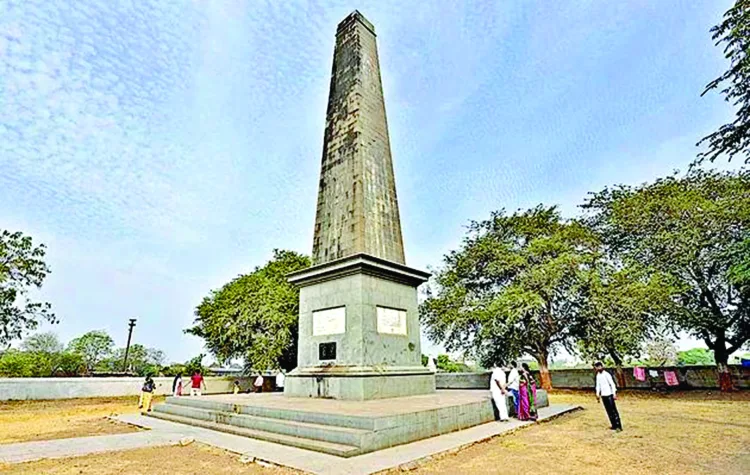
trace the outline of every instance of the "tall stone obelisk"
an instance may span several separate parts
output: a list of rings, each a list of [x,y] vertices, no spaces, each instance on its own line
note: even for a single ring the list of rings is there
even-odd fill
[[[435,391],[434,374],[421,366],[420,336],[417,306],[417,288],[430,274],[406,267],[374,26],[356,10],[338,25],[327,112],[313,245],[313,267],[290,275],[289,280],[300,287],[298,367],[287,376],[285,395],[361,400],[431,393]]]

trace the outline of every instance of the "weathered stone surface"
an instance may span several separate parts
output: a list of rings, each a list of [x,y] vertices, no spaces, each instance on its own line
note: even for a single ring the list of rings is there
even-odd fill
[[[431,393],[435,391],[435,375],[421,365],[420,335],[417,305],[417,285],[425,280],[428,274],[385,260],[379,260],[367,255],[358,255],[291,274],[290,281],[300,286],[300,301],[298,367],[287,375],[284,394],[295,397],[315,397],[354,400],[378,399]],[[314,334],[315,313],[327,309],[345,309],[345,331],[333,334]],[[405,314],[406,334],[380,333],[377,327],[377,312],[379,307],[402,310]],[[334,344],[336,349],[334,358],[321,358],[320,346]]]
[[[313,250],[313,267],[289,275],[289,281],[301,287],[300,300],[298,366],[285,379],[285,394],[289,396],[354,400],[365,400],[433,393],[435,389],[434,374],[421,365],[420,334],[417,307],[417,287],[428,279],[429,274],[405,266],[398,208],[378,59],[374,27],[356,10],[340,23],[337,31],[324,142]]]
[[[397,199],[374,27],[356,10],[340,23],[337,30],[323,149],[313,248],[313,264],[319,264],[360,253],[364,253],[403,264],[405,260]]]

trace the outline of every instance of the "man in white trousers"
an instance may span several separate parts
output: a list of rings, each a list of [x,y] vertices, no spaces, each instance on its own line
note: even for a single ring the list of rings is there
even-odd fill
[[[503,365],[493,367],[490,380],[490,390],[492,398],[498,412],[500,421],[508,421],[509,419],[507,404],[507,380],[504,365]]]

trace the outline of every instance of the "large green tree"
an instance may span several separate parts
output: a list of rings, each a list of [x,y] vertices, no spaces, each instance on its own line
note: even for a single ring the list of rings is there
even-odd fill
[[[475,355],[485,367],[526,354],[535,358],[539,364],[542,387],[551,388],[548,366],[549,355],[560,345],[570,346],[573,327],[583,303],[583,276],[597,255],[596,239],[587,227],[576,221],[563,221],[556,207],[540,207],[508,215],[504,211],[496,212],[486,221],[472,223],[460,249],[451,252],[444,257],[444,264],[431,281],[426,299],[419,308],[429,339],[444,344],[447,349]]]
[[[31,237],[23,235],[20,231],[12,233],[4,229],[0,234],[0,346],[6,346],[13,340],[21,338],[25,331],[34,330],[40,322],[46,320],[53,324],[57,321],[49,303],[35,302],[28,298],[28,293],[31,288],[41,288],[43,282],[50,270],[44,260],[46,250],[43,244],[35,246]]]
[[[717,130],[701,140],[698,145],[705,143],[708,149],[698,155],[699,160],[708,159],[712,161],[724,153],[730,161],[735,155],[744,155],[746,163],[750,162],[750,0],[736,0],[735,4],[725,13],[723,21],[711,29],[712,37],[718,44],[724,46],[724,55],[730,61],[729,69],[708,84],[702,95],[717,89],[736,109],[735,118],[732,122],[722,125]]]
[[[128,372],[143,376],[148,374],[152,375],[156,375],[160,373],[165,362],[165,356],[163,351],[153,348],[148,348],[141,344],[136,343],[131,345],[128,352],[127,368],[123,368],[125,352],[125,348],[118,348],[111,352],[110,356],[101,360],[96,366],[96,371],[109,372],[120,372],[124,369]]]
[[[31,335],[25,338],[21,346],[22,350],[35,353],[46,353],[50,354],[55,353],[61,353],[65,347],[54,332],[45,332]]]
[[[600,235],[607,237],[608,244],[626,259],[669,277],[673,285],[672,298],[675,304],[669,314],[670,319],[677,327],[703,340],[714,353],[720,372],[722,389],[731,389],[731,379],[726,365],[730,354],[743,346],[750,337],[750,288],[745,271],[749,257],[747,241],[750,237],[750,175],[746,172],[719,172],[694,169],[684,175],[675,175],[636,187],[620,186],[606,189],[593,195],[583,207],[593,213],[591,218]]]
[[[195,311],[195,325],[185,332],[204,338],[207,347],[222,363],[233,358],[243,358],[247,367],[261,370],[279,367],[288,370],[296,367],[299,290],[286,281],[287,274],[310,266],[310,258],[292,251],[274,250],[273,259],[262,267],[256,267],[252,273],[238,277],[204,298]]]
[[[110,336],[104,331],[90,331],[79,337],[74,339],[69,343],[68,350],[73,353],[80,355],[83,359],[89,373],[93,371],[100,363],[111,356],[114,346],[114,342]]]
[[[670,299],[672,286],[669,277],[659,273],[650,273],[633,266],[625,266],[610,260],[600,260],[591,267],[586,279],[584,302],[575,322],[573,331],[577,339],[578,349],[586,360],[599,360],[608,357],[614,362],[619,383],[624,385],[624,376],[622,367],[624,360],[640,357],[645,341],[654,335],[665,323],[664,318],[673,304]]]

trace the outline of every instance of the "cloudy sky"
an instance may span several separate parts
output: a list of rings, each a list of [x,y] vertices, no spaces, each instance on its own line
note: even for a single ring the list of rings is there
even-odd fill
[[[485,218],[491,210],[557,203],[570,216],[588,192],[613,183],[639,183],[687,166],[696,154],[695,142],[732,114],[716,94],[701,98],[702,87],[726,66],[708,31],[730,4],[730,0],[523,2],[296,1],[206,0],[1,0],[0,5],[0,228],[24,231],[47,245],[52,271],[42,292],[62,321],[52,328],[64,341],[92,329],[104,329],[124,346],[127,318],[138,317],[134,341],[165,350],[170,360],[184,360],[200,352],[201,340],[181,334],[192,323],[194,306],[212,289],[266,261],[275,247],[310,253],[329,77],[336,24],[356,7],[376,25],[408,265],[424,268],[439,264],[442,255],[457,245],[469,220]]]

